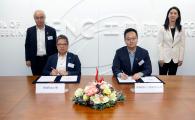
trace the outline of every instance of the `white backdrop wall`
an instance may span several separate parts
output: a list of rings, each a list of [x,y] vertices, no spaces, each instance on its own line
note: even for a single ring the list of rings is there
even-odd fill
[[[182,67],[179,67],[178,72],[179,75],[194,75],[195,67],[195,56],[194,52],[195,40],[195,14],[193,13],[195,10],[195,1],[191,0],[180,1],[176,0],[65,0],[46,0],[42,1],[38,0],[1,0],[0,3],[1,10],[0,11],[0,65],[0,76],[15,75],[31,75],[31,70],[25,66],[24,46],[25,42],[26,29],[35,24],[33,18],[33,14],[36,9],[41,9],[45,11],[47,24],[57,29],[57,33],[67,35],[70,41],[70,48],[69,50],[79,55],[82,65],[82,74],[89,75],[95,74],[95,67],[98,66],[101,74],[112,74],[111,68],[114,55],[116,50],[124,45],[123,34],[124,30],[129,27],[133,27],[138,30],[139,38],[139,45],[147,49],[149,52],[151,58],[153,71],[152,74],[157,76],[158,72],[158,67],[157,63],[158,57],[158,53],[156,36],[158,32],[159,27],[163,25],[166,15],[168,9],[173,6],[176,6],[180,8],[182,17],[182,23],[186,30],[187,37],[186,42],[185,59]]]

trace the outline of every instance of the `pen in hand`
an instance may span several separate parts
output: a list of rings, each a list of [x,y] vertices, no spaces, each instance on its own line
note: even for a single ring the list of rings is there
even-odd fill
[[[56,68],[51,67],[52,70],[50,74],[53,75],[58,75],[59,74],[58,70],[54,69]]]
[[[128,79],[128,75],[126,75],[123,71],[121,74],[121,79],[125,80]]]

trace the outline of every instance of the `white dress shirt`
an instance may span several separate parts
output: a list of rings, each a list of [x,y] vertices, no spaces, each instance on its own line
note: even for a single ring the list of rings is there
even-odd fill
[[[46,55],[46,51],[45,38],[45,27],[41,29],[40,30],[37,26],[37,56],[41,56]]]
[[[67,53],[63,56],[62,56],[58,54],[58,58],[57,65],[56,69],[59,71],[59,70],[63,70],[66,71],[66,65]]]

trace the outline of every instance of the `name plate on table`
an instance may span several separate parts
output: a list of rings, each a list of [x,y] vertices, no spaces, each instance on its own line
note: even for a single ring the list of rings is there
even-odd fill
[[[134,92],[137,93],[163,93],[164,91],[164,87],[163,83],[135,83],[134,88]]]
[[[43,93],[65,93],[65,84],[61,83],[36,83],[36,94]]]

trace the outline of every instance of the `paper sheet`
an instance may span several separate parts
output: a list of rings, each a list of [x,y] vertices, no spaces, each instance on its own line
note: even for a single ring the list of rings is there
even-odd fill
[[[149,83],[156,82],[161,82],[159,79],[154,76],[149,76],[145,77],[140,78],[145,82],[151,82]]]
[[[42,76],[36,81],[39,82],[54,82],[54,81],[56,77],[57,76]]]
[[[133,79],[131,78],[133,77],[128,77],[128,79],[124,80],[118,77],[117,80],[118,78],[119,83],[133,83],[137,82]]]
[[[79,76],[62,76],[60,80],[60,82],[77,82],[77,77]]]

